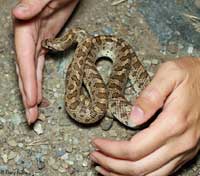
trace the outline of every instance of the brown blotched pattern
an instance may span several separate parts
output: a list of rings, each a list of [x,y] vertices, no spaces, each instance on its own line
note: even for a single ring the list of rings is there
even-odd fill
[[[80,28],[74,28],[70,30],[62,37],[53,39],[47,39],[42,42],[42,47],[55,51],[63,51],[68,48],[73,44],[78,44],[75,53],[74,58],[67,71],[66,80],[65,105],[67,111],[72,118],[78,122],[85,124],[89,124],[97,122],[106,115],[111,115],[125,125],[131,127],[136,127],[128,123],[128,119],[132,108],[132,105],[128,102],[124,96],[124,90],[129,78],[132,84],[137,97],[142,89],[150,82],[150,77],[138,59],[132,48],[127,42],[120,38],[113,36],[91,36],[84,30]],[[105,84],[95,65],[96,62],[99,57],[109,57],[113,62],[113,68],[108,83]],[[88,95],[83,92],[83,85],[87,88]]]

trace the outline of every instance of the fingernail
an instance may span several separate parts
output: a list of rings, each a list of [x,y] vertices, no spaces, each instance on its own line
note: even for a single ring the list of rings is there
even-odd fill
[[[31,120],[28,118],[30,113],[29,114],[29,109],[26,109],[26,113],[27,121],[28,125],[31,125]]]
[[[137,106],[133,106],[130,116],[129,121],[129,125],[134,127],[135,126],[141,122],[142,120],[143,122],[144,117],[144,113],[142,109]]]
[[[97,172],[101,172],[101,167],[100,166],[96,166],[95,169]]]
[[[15,8],[15,9],[25,11],[27,11],[28,7],[27,5],[23,3],[19,3]]]
[[[93,162],[97,163],[97,161],[96,157],[92,154],[91,153],[90,158]]]

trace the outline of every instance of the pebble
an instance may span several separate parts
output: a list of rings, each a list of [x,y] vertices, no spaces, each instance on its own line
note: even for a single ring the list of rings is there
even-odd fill
[[[56,151],[56,156],[58,157],[62,157],[65,153],[65,151],[63,150],[60,150]]]
[[[8,139],[7,141],[8,145],[13,146],[11,147],[16,147],[17,145],[16,141],[12,139]]]
[[[41,169],[45,168],[45,162],[44,161],[43,154],[39,153],[38,154],[37,152],[35,157],[37,162],[37,167],[39,170],[43,170]]]
[[[34,125],[33,130],[39,135],[43,134],[43,129],[41,124],[38,120]]]
[[[18,145],[21,149],[24,145],[23,143],[18,143]]]
[[[67,164],[72,166],[73,164],[74,166],[74,161],[70,160],[66,161]]]
[[[102,130],[107,131],[112,127],[114,120],[115,119],[111,118],[105,117],[102,121],[100,125]]]
[[[73,149],[72,145],[67,145],[66,147],[66,151],[69,153],[70,153],[74,150]]]
[[[179,48],[178,47],[177,42],[169,42],[168,47],[167,45],[167,49],[170,53],[175,54],[177,53]]]
[[[21,155],[17,155],[15,158],[15,160],[16,164],[21,165],[19,164],[24,164],[24,160],[22,156]]]
[[[160,62],[156,59],[152,59],[151,63],[152,61],[152,64],[156,65]]]
[[[102,29],[104,33],[108,35],[112,35],[113,33],[113,29],[110,27],[105,27]]]
[[[149,60],[146,59],[144,60],[143,61],[144,65],[147,66],[151,65],[151,60],[147,59]]]
[[[8,158],[7,154],[2,154],[1,157],[4,163],[7,163],[8,162]]]
[[[193,45],[190,45],[188,48],[187,52],[189,53],[187,54],[192,54],[193,53],[193,49],[194,49]]]
[[[45,121],[46,118],[44,114],[42,113],[41,112],[38,118],[39,120],[44,121]]]
[[[83,168],[84,167],[87,167],[88,165],[88,163],[85,159],[82,163]]]
[[[61,173],[65,173],[66,171],[66,169],[61,167],[57,170]]]
[[[70,154],[66,153],[65,154],[61,156],[61,159],[66,161],[67,160],[69,159],[69,155]]]
[[[15,158],[17,154],[15,152],[11,151],[8,155],[8,160],[11,160]]]

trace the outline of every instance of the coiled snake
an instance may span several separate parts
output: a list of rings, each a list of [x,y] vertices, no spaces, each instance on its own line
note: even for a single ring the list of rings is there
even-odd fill
[[[73,44],[77,44],[74,57],[68,68],[66,76],[65,106],[68,113],[73,119],[80,123],[87,124],[95,123],[101,119],[106,115],[114,117],[123,124],[130,127],[135,127],[129,123],[129,117],[132,107],[131,103],[127,101],[124,95],[124,90],[129,78],[137,95],[150,81],[150,77],[138,59],[132,48],[127,42],[120,38],[113,36],[99,35],[101,36],[91,36],[84,30],[80,28],[72,28],[62,37],[43,40],[41,45],[49,50],[58,51],[63,51],[70,47]],[[95,65],[96,62],[99,57],[107,57],[111,59],[113,63],[112,71],[108,83],[105,84]],[[89,95],[89,96],[84,93],[82,88],[84,83]]]

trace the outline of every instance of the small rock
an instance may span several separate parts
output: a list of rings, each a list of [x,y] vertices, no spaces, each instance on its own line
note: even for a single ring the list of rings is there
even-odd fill
[[[24,160],[22,156],[18,155],[15,157],[15,160],[16,164],[21,165],[19,164],[24,164]]]
[[[67,160],[69,159],[69,155],[70,154],[66,153],[65,154],[61,156],[61,159],[66,161]]]
[[[152,64],[157,65],[159,62],[157,59],[152,59]]]
[[[188,48],[187,52],[189,53],[187,54],[192,54],[193,53],[193,49],[194,49],[193,45],[190,45]]]
[[[16,141],[12,139],[8,139],[7,142],[10,146],[14,147],[18,146],[17,145]]]
[[[179,48],[178,47],[177,42],[169,42],[168,47],[167,45],[167,49],[170,53],[175,54],[177,53]]]
[[[66,151],[69,153],[70,153],[74,150],[73,149],[72,145],[67,145],[66,147]]]
[[[18,143],[18,145],[21,149],[24,145],[23,143]]]
[[[143,60],[144,65],[148,66],[151,65],[151,61],[146,59],[147,60]]]
[[[102,121],[100,125],[102,130],[107,131],[112,127],[114,119],[113,121],[113,118],[111,118],[105,117]]]
[[[37,153],[36,156],[37,166],[39,170],[43,170],[41,169],[45,168],[45,163],[44,162],[43,155],[41,153]]]
[[[45,168],[45,164],[44,161],[38,160],[37,162],[37,166],[39,170],[43,170],[41,169]]]
[[[88,165],[88,163],[85,159],[82,163],[83,168],[84,167],[87,167]]]
[[[103,32],[107,34],[108,35],[114,34],[113,33],[113,29],[110,27],[104,27],[103,30]]]
[[[71,166],[74,165],[74,161],[69,160],[65,162],[67,163],[67,164]]]
[[[46,118],[44,114],[42,113],[41,112],[38,118],[39,120],[44,121],[45,121]]]
[[[66,171],[66,169],[61,167],[57,170],[61,173],[65,173]]]
[[[56,153],[57,158],[58,157],[62,157],[65,153],[65,151],[63,150],[58,150]]]
[[[8,162],[8,158],[7,154],[2,154],[1,157],[4,163],[7,163]]]
[[[15,158],[17,154],[15,152],[11,151],[8,155],[8,160],[14,159]]]
[[[35,123],[33,129],[38,135],[39,135],[43,134],[43,129],[41,123],[39,121]]]

